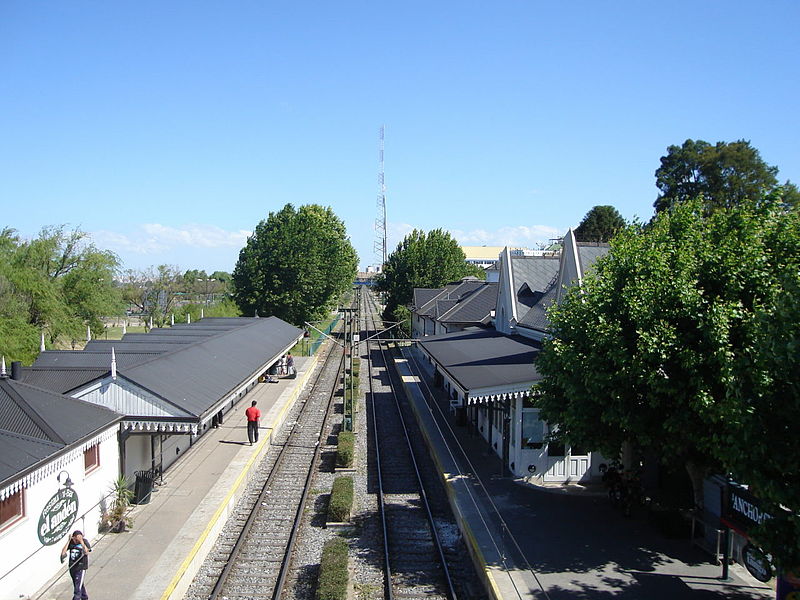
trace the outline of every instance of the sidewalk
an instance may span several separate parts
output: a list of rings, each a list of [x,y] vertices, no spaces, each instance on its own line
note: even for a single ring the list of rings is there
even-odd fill
[[[278,428],[316,366],[316,358],[297,357],[294,364],[298,372],[296,379],[280,379],[278,383],[259,383],[228,413],[222,425],[205,433],[178,462],[164,474],[164,483],[155,488],[150,502],[133,508],[133,529],[120,534],[106,534],[91,542],[93,546],[85,584],[91,600],[180,600],[211,547],[239,497],[248,474],[269,448],[273,428]],[[54,600],[72,597],[71,580],[66,572],[31,597],[37,600]],[[259,443],[251,447],[248,442],[244,410],[255,399],[262,413]]]
[[[770,587],[755,580],[739,565],[731,565],[731,580],[720,581],[721,567],[711,563],[708,556],[685,540],[665,538],[642,518],[626,518],[612,508],[605,495],[537,487],[518,479],[500,476],[500,459],[492,452],[487,452],[487,444],[467,427],[455,425],[454,418],[430,409],[423,394],[435,389],[427,377],[422,381],[414,375],[417,367],[407,360],[399,361],[398,368],[429,445],[446,481],[451,503],[473,554],[484,565],[488,586],[495,598],[575,599],[645,599],[649,600],[702,599],[744,600],[774,598],[776,594]],[[468,458],[461,456],[460,446]]]

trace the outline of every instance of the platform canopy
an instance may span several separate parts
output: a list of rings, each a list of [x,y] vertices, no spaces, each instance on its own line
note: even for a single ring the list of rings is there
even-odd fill
[[[468,404],[491,402],[511,398],[531,396],[531,389],[541,378],[534,364],[535,357],[541,350],[540,342],[515,335],[506,335],[493,330],[466,330],[458,332],[422,338],[418,342],[420,349],[436,363],[436,367],[464,391]]]

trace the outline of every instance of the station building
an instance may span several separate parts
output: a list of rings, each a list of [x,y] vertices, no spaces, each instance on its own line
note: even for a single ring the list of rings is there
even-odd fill
[[[136,471],[149,470],[161,474],[210,427],[217,425],[240,399],[266,374],[268,370],[302,338],[304,331],[275,317],[263,318],[207,318],[194,323],[154,329],[147,333],[127,333],[121,340],[109,341],[93,340],[81,351],[46,351],[41,353],[31,368],[24,370],[23,378],[28,383],[111,409],[122,415],[120,455],[121,473],[131,480]]]
[[[607,244],[577,242],[571,229],[565,236],[560,256],[549,253],[530,255],[515,253],[506,247],[500,254],[495,302],[491,309],[490,325],[466,327],[457,332],[443,333],[447,326],[430,324],[448,313],[434,306],[443,300],[442,309],[456,296],[453,308],[466,296],[463,282],[437,290],[422,290],[414,299],[420,304],[412,309],[412,325],[423,362],[433,371],[434,379],[448,394],[452,411],[476,428],[514,476],[526,477],[541,483],[585,482],[600,477],[599,466],[604,457],[580,448],[548,443],[547,436],[556,425],[541,420],[531,397],[540,378],[535,365],[535,357],[541,349],[541,342],[550,332],[545,310],[561,298],[569,286],[581,284],[584,274],[609,248]]]
[[[60,567],[59,555],[69,531],[80,528],[91,540],[97,533],[101,515],[109,508],[111,491],[120,475],[131,485],[139,472],[161,477],[204,432],[225,420],[227,414],[304,335],[304,331],[275,317],[263,318],[211,318],[188,324],[124,335],[121,341],[93,340],[79,351],[42,351],[32,366],[25,369],[15,362],[10,376],[0,376],[0,541],[8,551],[0,572],[0,586],[4,597],[20,597],[9,590],[40,588]]]
[[[0,371],[0,541],[5,549],[0,574],[0,587],[3,598],[20,598],[25,591],[39,587],[63,567],[59,559],[68,534],[78,528],[92,539],[96,536],[101,515],[106,509],[106,498],[119,473],[119,426],[122,416],[111,410],[22,383],[20,363],[13,363],[11,377],[4,370]]]

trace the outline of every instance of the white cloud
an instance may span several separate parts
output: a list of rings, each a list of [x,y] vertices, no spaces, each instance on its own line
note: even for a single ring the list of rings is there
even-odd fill
[[[242,248],[251,232],[246,230],[228,231],[213,225],[191,224],[176,228],[155,223],[138,225],[125,233],[106,230],[92,232],[92,238],[96,245],[123,254],[135,254],[154,255],[181,248]]]

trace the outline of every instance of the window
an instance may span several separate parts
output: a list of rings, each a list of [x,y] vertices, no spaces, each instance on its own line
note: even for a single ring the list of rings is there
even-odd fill
[[[522,415],[522,424],[521,447],[532,449],[542,449],[544,442],[544,437],[545,427],[543,422],[538,419],[538,411],[529,411],[523,410]]]
[[[24,490],[20,490],[0,502],[0,531],[6,528],[24,517]]]
[[[84,456],[85,472],[87,474],[96,469],[100,466],[99,445],[96,444],[84,452]]]

